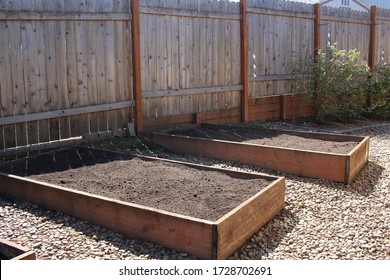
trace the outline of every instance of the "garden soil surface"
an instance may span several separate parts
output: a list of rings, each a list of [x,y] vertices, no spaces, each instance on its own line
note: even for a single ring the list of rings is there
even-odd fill
[[[82,149],[64,150],[60,152],[42,155],[15,163],[11,166],[2,167],[0,170],[37,180],[102,196],[120,200],[188,216],[215,221],[247,200],[269,185],[272,181],[254,176],[248,176],[246,179],[232,176],[218,171],[205,171],[179,164],[161,161],[149,161],[137,157],[133,158],[129,155],[92,150]]]
[[[347,154],[355,148],[358,142],[356,141],[340,141],[316,139],[312,137],[300,135],[299,133],[289,133],[282,130],[257,129],[238,127],[227,127],[209,126],[205,125],[195,129],[191,129],[180,131],[172,131],[171,134],[178,135],[201,138],[212,139],[253,144],[279,147],[303,150],[322,152],[330,153]]]

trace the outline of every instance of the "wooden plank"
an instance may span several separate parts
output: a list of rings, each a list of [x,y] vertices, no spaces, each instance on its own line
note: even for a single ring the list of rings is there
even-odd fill
[[[145,118],[145,128],[148,131],[159,130],[169,126],[174,126],[178,125],[194,123],[197,119],[201,121],[205,121],[208,123],[216,123],[221,124],[231,122],[239,122],[240,110],[239,108],[230,108],[232,109],[220,110],[213,110],[205,112],[201,112],[196,114],[191,113],[171,116],[162,117],[158,118]]]
[[[175,125],[188,124],[193,122],[194,118],[194,114],[190,113],[192,114],[185,114],[172,116],[168,116],[157,118],[152,117],[146,118],[144,119],[144,123],[145,131],[148,131],[159,130],[167,126]]]
[[[198,88],[176,89],[172,90],[154,91],[146,91],[142,92],[142,97],[145,98],[159,97],[172,96],[177,96],[188,95],[199,94],[216,93],[232,91],[242,90],[242,86],[240,85],[234,85],[232,86],[220,86],[210,87]]]
[[[241,42],[241,82],[243,87],[241,97],[241,122],[247,122],[249,118],[249,110],[248,106],[249,92],[249,80],[248,49],[248,24],[247,9],[248,9],[246,0],[240,0],[241,18],[241,23],[240,21],[241,28],[241,32],[240,36]]]
[[[67,21],[126,21],[131,19],[131,16],[127,13],[116,13],[112,12],[98,13],[90,13],[56,12],[39,12],[35,11],[27,12],[8,12],[0,11],[0,21],[4,20],[11,21]]]
[[[231,119],[229,118],[237,119],[235,118],[239,119],[238,117],[240,116],[240,112],[238,108],[231,108],[229,109],[225,109],[203,112],[201,114],[200,112],[202,121],[205,122],[210,123],[210,120],[221,120],[222,123],[225,119]],[[226,120],[225,123],[227,122]]]
[[[127,72],[125,68],[126,59],[125,58],[126,44],[122,43],[126,40],[125,28],[125,24],[122,22],[117,22],[114,26],[114,32],[115,52],[114,50],[115,60],[116,86],[115,99],[117,102],[131,99],[128,94],[125,88],[125,75],[127,75]],[[123,128],[127,123],[131,122],[127,114],[128,110],[127,109],[117,110],[115,112],[116,116],[117,128]]]
[[[71,116],[82,115],[90,113],[108,111],[120,109],[127,108],[134,105],[134,103],[131,99],[130,101],[124,101],[112,103],[108,103],[90,106],[72,108],[46,112],[34,113],[23,115],[12,116],[8,117],[4,117],[0,119],[0,125],[6,125],[25,122],[29,122],[41,120],[54,118]]]
[[[34,36],[35,52],[34,51],[35,75],[36,85],[37,105],[36,109],[36,113],[48,111],[48,106],[49,102],[47,92],[46,70],[45,59],[44,31],[44,27],[45,23],[37,21],[38,22],[32,22],[33,26],[33,32],[30,36]],[[38,141],[43,142],[49,141],[49,130],[50,132],[49,123],[47,120],[39,120],[38,123],[38,137],[39,137]]]
[[[285,119],[292,119],[298,117],[304,117],[311,116],[312,114],[312,108],[311,104],[304,95],[297,94],[295,95],[288,95],[284,96],[285,105],[284,112]]]
[[[87,36],[88,32],[87,28],[89,23],[85,22],[74,22],[75,32],[76,47],[77,77],[77,84],[79,96],[79,101],[78,106],[82,107],[90,105],[90,95],[88,81],[88,67],[87,63],[88,57],[88,50],[87,52],[88,44],[88,38]],[[91,132],[90,128],[89,115],[87,114],[78,116],[79,122],[81,135]],[[79,3],[82,8],[83,0],[78,0],[82,2]]]
[[[107,103],[107,79],[105,49],[105,42],[106,22],[98,22],[96,32],[96,42],[97,46],[96,51],[96,57],[97,61],[96,65],[97,77],[97,104],[102,104]],[[107,127],[108,122],[106,113],[98,113],[98,131],[108,131],[108,125]]]
[[[241,15],[232,13],[226,14],[228,13],[223,13],[204,11],[191,11],[179,9],[160,8],[144,7],[140,7],[140,13],[142,14],[146,14],[162,16],[170,16],[200,18],[208,18],[218,20],[218,19],[225,20],[223,19],[234,20],[240,20],[240,16]]]
[[[377,21],[380,21],[386,23],[386,22],[390,22],[390,18],[382,16],[377,16]]]
[[[55,22],[55,52],[56,64],[57,68],[55,73],[57,82],[55,85],[58,91],[58,109],[69,109],[70,105],[69,106],[68,90],[67,75],[68,67],[67,69],[66,40],[66,30],[64,21]],[[70,117],[64,117],[59,119],[59,125],[60,139],[66,139],[71,136],[70,125]],[[58,4],[62,4],[59,1]]]
[[[74,27],[72,21],[66,27],[67,39],[67,43],[66,47],[67,51],[67,81],[68,91],[69,107],[74,109],[80,107],[80,96],[78,90],[77,68],[76,49],[76,41]],[[70,132],[72,137],[74,137],[82,135],[82,118],[70,116]]]
[[[1,150],[0,152],[0,156],[14,156],[15,154],[19,154],[28,153],[47,150],[53,149],[57,149],[70,147],[74,147],[83,143],[84,141],[81,136],[80,137],[68,138],[66,139],[56,140],[49,142],[33,144],[25,146],[9,148],[5,150]]]
[[[201,21],[204,21],[204,19],[195,18],[191,18],[192,28],[192,35],[191,40],[192,46],[191,69],[191,87],[202,87],[201,79],[201,75],[204,75],[201,71],[200,60],[200,48],[201,44],[200,35]],[[191,95],[192,101],[191,112],[199,112],[201,107],[204,107],[202,103],[204,96],[196,95]]]
[[[276,96],[267,96],[256,98],[250,98],[248,102],[249,106],[255,106],[261,104],[278,103],[279,101],[280,96],[274,95]]]
[[[134,100],[133,95],[133,77],[132,60],[131,29],[131,23],[132,22],[128,21],[124,23],[124,30],[125,38],[123,41],[123,46],[125,63],[123,64],[124,72],[123,71],[124,79],[124,94],[125,100]],[[135,117],[134,111],[134,107],[130,107],[126,110],[126,120],[129,122],[133,122]],[[131,3],[126,3],[129,4]]]
[[[370,25],[370,21],[368,20],[356,19],[350,18],[346,18],[334,16],[326,15],[322,14],[321,17],[321,24],[324,24],[325,22],[344,23],[350,23],[362,25]]]
[[[114,31],[114,23],[115,22],[111,21],[106,22],[105,43],[104,47],[105,51],[106,69],[105,68],[106,76],[107,89],[106,96],[106,103],[112,103],[116,101],[117,77],[120,73],[115,73],[115,63],[116,65],[115,56],[115,45],[121,42],[115,42]],[[115,111],[107,111],[107,129],[111,130],[119,128]],[[105,7],[104,12],[111,12],[113,8],[113,1],[105,2]]]
[[[8,92],[12,95],[15,115],[22,115],[26,113],[25,106],[25,93],[24,88],[23,65],[24,61],[22,55],[20,51],[21,41],[21,34],[20,32],[21,24],[17,22],[8,22],[9,35],[8,33],[9,40],[5,39],[10,43],[10,59],[12,83],[12,92]],[[15,126],[15,134],[16,146],[22,146],[27,144],[27,123],[21,123]]]
[[[142,133],[143,127],[142,99],[141,74],[141,62],[140,39],[140,13],[139,0],[134,0],[131,7],[132,17],[132,43],[133,81],[133,92],[135,103],[135,124],[137,133]]]
[[[345,184],[351,184],[355,179],[358,175],[360,171],[367,162],[368,161],[369,153],[369,149],[370,139],[369,137],[365,137],[349,154],[349,162],[346,163],[350,165],[346,168],[348,171],[345,177]]]
[[[207,86],[214,86],[213,81],[213,59],[214,55],[213,42],[214,38],[213,37],[213,20],[207,18],[206,23],[206,27],[207,29],[206,36],[206,82]],[[212,95],[207,95],[206,98],[206,108],[204,108],[204,111],[211,110],[214,108],[213,103]]]
[[[260,103],[256,105],[252,106],[250,106],[250,114],[260,113],[263,112],[273,112],[275,111],[280,112],[280,100],[276,99],[274,102],[266,103]]]
[[[219,259],[224,259],[231,255],[234,251],[246,241],[257,231],[268,222],[284,208],[285,198],[285,178],[280,178],[264,189],[256,195],[217,221],[218,235],[218,252],[217,254]]]
[[[56,40],[57,40],[55,31],[56,23],[52,21],[46,21],[43,26],[44,30],[45,59],[46,77],[47,105],[47,111],[59,110],[59,95],[58,86],[57,67],[59,67],[58,61],[56,55]],[[57,140],[60,139],[60,118],[54,118],[48,121],[49,129],[49,141]],[[42,2],[46,9],[51,9],[51,10],[55,8],[50,0],[46,0]]]
[[[97,82],[98,78],[98,71],[97,66],[98,60],[97,53],[98,53],[97,49],[102,46],[97,46],[97,40],[96,31],[98,28],[99,22],[90,22],[83,25],[86,29],[86,51],[86,72],[87,77],[85,81],[88,87],[88,102],[89,106],[94,106],[99,103],[98,92],[98,86]],[[99,113],[88,113],[89,125],[89,132],[99,132]],[[89,11],[95,11],[95,6],[91,5],[86,7]]]
[[[35,62],[35,40],[33,40],[33,27],[31,22],[25,22],[21,27],[22,48],[22,52],[24,60],[24,88],[26,96],[26,114],[37,113],[37,97],[36,89],[35,69],[36,65]],[[38,136],[38,122],[29,122],[27,128],[28,144],[36,143],[39,141]]]
[[[275,28],[274,23],[275,23],[277,19],[273,17],[269,16],[266,17],[267,21],[267,36],[264,38],[266,46],[265,59],[264,58],[265,70],[264,75],[271,75],[275,74],[273,67],[274,47],[274,40]],[[274,95],[272,83],[268,82],[266,84],[265,82],[265,87],[264,94],[267,95]]]
[[[0,239],[0,251],[2,255],[6,256],[8,260],[34,260],[36,259],[35,252],[26,247],[20,245],[5,239]]]
[[[248,7],[248,13],[260,15],[268,15],[276,17],[286,17],[297,18],[308,19],[312,19],[315,17],[311,14],[309,13],[290,11],[275,10],[260,8],[252,7]]]
[[[228,42],[226,40],[225,27],[226,29],[226,21],[216,21],[218,35],[218,42],[217,40],[218,47],[215,48],[218,49],[217,56],[217,62],[218,64],[216,76],[217,76],[217,81],[218,85],[226,85],[226,79],[225,75],[227,66],[226,67],[227,58],[225,54],[225,47]],[[222,109],[227,107],[226,97],[227,93],[221,93],[212,96],[218,100],[218,107],[215,109]],[[219,10],[224,13],[226,5],[226,3],[224,0],[219,2],[220,5]]]
[[[249,117],[249,121],[255,121],[274,120],[279,120],[280,118],[280,109],[278,108],[273,109],[275,110],[269,110],[256,112],[252,112],[250,109]]]
[[[0,41],[0,70],[2,74],[0,76],[1,112],[2,117],[14,115],[13,96],[12,79],[11,75],[12,71],[12,66],[10,60],[10,51],[8,43],[9,33],[8,28],[9,28],[8,24],[4,22],[0,22],[0,33],[2,38],[6,38]],[[15,125],[11,125],[7,126],[2,126],[2,133],[1,146],[5,148],[12,147],[16,145],[15,130]]]

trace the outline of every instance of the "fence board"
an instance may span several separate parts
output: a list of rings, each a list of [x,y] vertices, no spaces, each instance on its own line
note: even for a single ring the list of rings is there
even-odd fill
[[[377,36],[376,40],[377,40],[376,58],[375,62],[377,65],[382,64],[390,64],[390,43],[389,45],[390,39],[390,9],[377,8],[377,26],[376,24],[377,32]]]
[[[21,40],[20,33],[20,23],[16,22],[10,22],[9,25],[10,49],[10,62],[12,66],[11,68],[12,84],[12,92],[9,94],[13,94],[14,112],[15,115],[25,114],[25,99],[23,87],[23,60],[20,51]],[[27,145],[27,123],[22,124],[17,124],[15,127],[15,133],[16,141],[17,145]]]
[[[68,69],[67,70],[66,53],[66,39],[65,22],[61,21],[55,23],[55,56],[57,69],[55,75],[56,75],[58,94],[58,109],[69,109],[68,89],[68,85],[66,77]],[[70,127],[70,117],[59,118],[59,139],[65,139],[70,138],[71,134]]]

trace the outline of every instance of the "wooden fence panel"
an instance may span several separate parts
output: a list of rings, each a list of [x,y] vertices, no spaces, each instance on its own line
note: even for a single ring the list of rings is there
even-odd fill
[[[130,30],[130,15],[129,0],[110,0],[98,1],[72,0],[68,1],[34,0],[17,0],[15,1],[1,1],[0,6],[0,35],[2,39],[0,45],[0,67],[1,71],[0,86],[1,116],[5,124],[1,126],[0,150],[1,149],[81,136],[86,133],[111,130],[124,127],[125,124],[131,121],[131,108],[120,108],[116,110],[110,110],[108,105],[106,111],[55,117],[63,110],[86,108],[93,106],[132,100]],[[33,116],[53,112],[53,117],[40,119]],[[10,117],[18,120],[15,125],[9,122]],[[19,119],[24,118],[28,120],[24,122]]]
[[[249,67],[250,97],[255,98],[266,96],[289,94],[291,91],[291,81],[289,75],[292,69],[291,62],[295,59],[303,59],[313,53],[313,24],[314,14],[313,6],[309,4],[284,1],[256,1],[252,0],[248,1],[249,23]]]
[[[378,8],[377,11],[377,23],[376,27],[377,29],[376,35],[377,35],[376,41],[377,39],[375,58],[376,56],[375,63],[379,64],[383,65],[386,64],[390,64],[390,9],[386,9]]]
[[[238,107],[240,103],[239,91],[213,92],[213,87],[240,85],[240,46],[239,3],[224,1],[209,1],[205,0],[197,1],[151,1],[141,1],[141,41],[142,77],[147,77],[142,80],[143,102],[143,113],[145,117],[154,118]],[[186,90],[186,94],[162,95],[161,92]],[[192,94],[188,89],[196,90],[200,88],[211,89],[203,93]]]
[[[336,44],[337,48],[349,50],[350,49],[356,49],[360,52],[361,56],[364,60],[368,61],[370,33],[370,12],[360,12],[347,9],[339,9],[325,6],[321,6],[321,25],[320,29],[321,33],[321,49],[325,49],[327,45]]]

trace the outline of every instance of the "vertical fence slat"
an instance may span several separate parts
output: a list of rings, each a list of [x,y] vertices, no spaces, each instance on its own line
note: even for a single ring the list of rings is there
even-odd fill
[[[241,58],[241,78],[243,89],[241,95],[241,121],[246,122],[249,120],[249,103],[248,105],[249,97],[249,88],[248,58],[248,29],[247,6],[247,0],[241,0]]]
[[[4,40],[0,40],[0,70],[2,74],[0,78],[1,102],[2,116],[10,116],[14,115],[12,87],[11,69],[10,56],[10,51],[9,47],[8,42]],[[6,148],[12,147],[16,145],[15,132],[15,125],[6,125],[2,127],[4,139],[2,144]],[[0,31],[8,37],[9,31],[9,27],[7,23],[1,21],[0,26]]]
[[[140,23],[139,4],[139,0],[133,0],[131,8],[132,14],[132,48],[133,60],[132,58],[133,64],[133,76],[134,82],[133,87],[133,91],[135,103],[135,122],[136,128],[138,133],[141,133],[143,129],[142,99],[141,90],[141,66],[140,55],[141,57],[140,50]]]
[[[25,115],[25,99],[23,87],[24,87],[23,78],[23,60],[20,49],[21,43],[21,35],[20,30],[21,26],[19,22],[10,22],[9,25],[10,49],[11,61],[12,91],[14,98],[13,102],[14,104],[14,115]],[[27,144],[27,123],[21,123],[16,124],[15,128],[16,146],[22,146]]]

